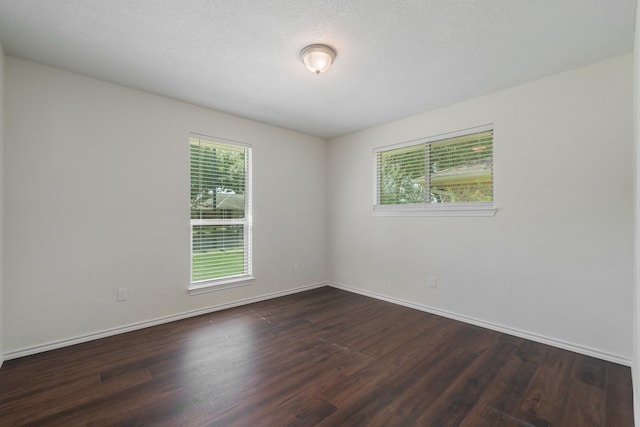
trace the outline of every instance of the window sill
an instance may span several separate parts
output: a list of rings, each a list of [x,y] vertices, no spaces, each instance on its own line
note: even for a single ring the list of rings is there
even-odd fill
[[[205,293],[228,289],[238,287],[250,285],[254,283],[254,276],[240,276],[226,279],[203,282],[195,285],[191,284],[188,289],[189,295],[197,295]]]
[[[491,205],[467,205],[455,206],[449,205],[445,206],[441,205],[432,205],[420,204],[422,205],[404,206],[383,206],[379,205],[374,207],[373,216],[447,216],[451,217],[466,216],[495,216],[497,209]]]

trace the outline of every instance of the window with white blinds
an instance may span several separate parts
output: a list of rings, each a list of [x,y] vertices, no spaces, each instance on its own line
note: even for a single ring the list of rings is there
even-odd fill
[[[487,125],[399,144],[374,149],[375,171],[374,213],[380,215],[494,215],[493,198],[493,125]]]
[[[212,290],[216,288],[235,286],[252,279],[251,233],[251,147],[240,143],[192,134],[190,138],[190,205],[191,219],[191,280],[190,291]]]

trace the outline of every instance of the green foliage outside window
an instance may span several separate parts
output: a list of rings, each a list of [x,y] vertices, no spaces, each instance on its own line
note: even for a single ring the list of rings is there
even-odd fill
[[[447,139],[381,151],[377,152],[378,176],[378,203],[384,205],[405,204],[491,202],[493,198],[492,156],[493,140],[492,130]]]

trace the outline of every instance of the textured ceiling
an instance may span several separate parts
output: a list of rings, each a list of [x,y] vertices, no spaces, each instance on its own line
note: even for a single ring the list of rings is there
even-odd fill
[[[334,137],[632,51],[636,0],[314,0],[0,0],[0,40],[6,53],[94,77],[325,138]],[[339,53],[332,69],[318,77],[305,69],[297,56],[301,48],[311,43],[327,43]]]

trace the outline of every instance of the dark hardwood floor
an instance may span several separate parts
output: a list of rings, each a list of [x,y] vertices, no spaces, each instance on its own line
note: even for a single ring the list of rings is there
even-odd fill
[[[335,289],[322,288],[5,362],[0,371],[0,425],[237,426],[578,426],[633,426],[630,368]]]

